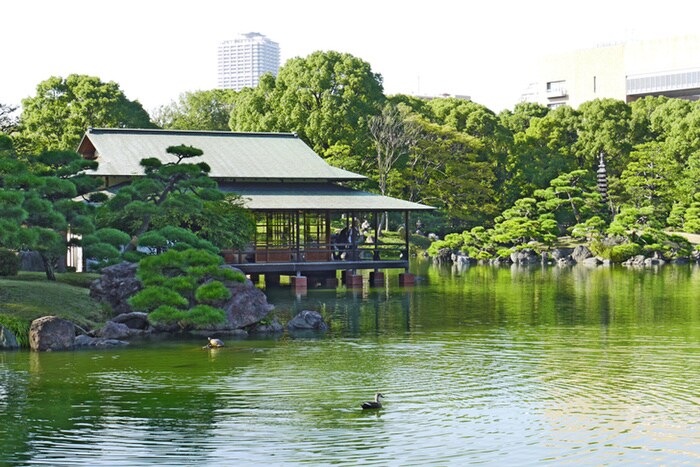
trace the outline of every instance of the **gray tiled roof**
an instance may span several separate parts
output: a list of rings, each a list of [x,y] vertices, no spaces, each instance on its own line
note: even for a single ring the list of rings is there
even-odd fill
[[[203,150],[203,156],[190,160],[194,162],[205,161],[211,168],[210,177],[217,179],[248,180],[308,180],[331,181],[365,180],[364,176],[330,166],[295,134],[287,133],[245,133],[198,131],[122,129],[88,129],[77,151],[89,158],[93,150],[99,165],[94,174],[102,176],[135,176],[144,174],[139,163],[143,158],[156,157],[165,162],[176,160],[165,151],[168,146],[189,145]]]
[[[219,190],[240,194],[249,209],[278,211],[283,210],[331,210],[348,212],[353,211],[384,211],[429,210],[434,208],[429,206],[340,186],[330,183],[219,183]]]

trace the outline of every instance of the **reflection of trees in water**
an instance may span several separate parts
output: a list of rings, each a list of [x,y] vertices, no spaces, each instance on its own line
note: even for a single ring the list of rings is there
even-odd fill
[[[394,285],[380,288],[340,288],[333,291],[312,289],[304,296],[290,298],[288,293],[282,293],[278,291],[268,291],[269,301],[275,304],[275,311],[283,317],[291,317],[305,309],[319,311],[330,326],[330,333],[346,336],[356,336],[372,333],[403,332],[410,328],[410,316],[413,311],[412,302],[413,288],[405,288]]]
[[[700,282],[700,271],[697,267],[668,265],[660,268],[627,268],[619,266],[588,267],[580,265],[566,267],[534,265],[530,266],[469,266],[458,268],[433,265],[426,272],[435,296],[440,296],[441,309],[439,313],[446,323],[482,325],[497,324],[506,326],[531,325],[608,325],[612,323],[641,324],[672,320],[679,323],[700,320],[700,310],[697,304],[700,297],[700,289],[691,284]],[[423,306],[431,306],[430,300],[425,301],[419,288],[415,306],[421,312]]]
[[[18,363],[20,352],[0,352],[0,464],[12,465],[27,460],[25,453],[29,450],[28,435],[29,428],[27,419],[25,415],[28,403],[27,398],[27,391],[28,381],[26,368],[18,368]]]
[[[252,360],[252,353],[231,348],[221,349],[221,355],[215,355],[195,344],[161,351],[157,348],[140,349],[38,353],[30,352],[0,353],[0,358],[10,354],[10,361],[0,359],[0,462],[19,463],[34,459],[50,459],[67,451],[87,459],[104,455],[100,448],[91,444],[98,438],[102,444],[114,440],[113,449],[124,449],[133,441],[151,446],[155,457],[162,448],[162,458],[167,458],[175,442],[204,439],[215,429],[217,409],[231,408],[231,398],[223,398],[216,388],[222,388],[217,379],[223,376],[229,377]],[[191,455],[201,450],[195,443],[189,443],[187,450]]]

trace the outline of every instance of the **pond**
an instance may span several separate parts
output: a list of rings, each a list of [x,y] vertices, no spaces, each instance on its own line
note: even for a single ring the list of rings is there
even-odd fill
[[[412,267],[419,278],[415,287],[401,288],[394,274],[381,289],[310,290],[305,296],[294,296],[287,288],[268,290],[269,298],[284,319],[303,309],[319,310],[332,327],[324,336],[281,336],[273,338],[226,339],[226,348],[203,350],[204,339],[145,341],[122,349],[48,353],[0,352],[0,465],[182,465],[293,465],[447,465],[638,464],[671,465],[700,463],[700,267],[671,265],[659,269],[631,270],[620,268],[443,268],[420,262]],[[379,390],[385,394],[383,410],[363,412],[359,405]]]

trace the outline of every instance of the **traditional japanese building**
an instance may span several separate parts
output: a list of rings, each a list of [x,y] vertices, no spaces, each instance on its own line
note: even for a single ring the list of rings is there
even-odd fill
[[[100,164],[93,174],[102,178],[107,190],[144,174],[140,161],[148,157],[157,157],[165,163],[174,160],[166,151],[168,146],[187,145],[202,149],[203,155],[190,161],[207,163],[211,169],[209,176],[218,182],[219,189],[240,195],[246,207],[254,212],[256,220],[255,239],[243,250],[224,249],[223,254],[227,263],[233,263],[244,272],[252,275],[265,274],[266,282],[275,282],[280,275],[322,277],[335,277],[336,271],[378,270],[392,268],[408,270],[408,234],[402,244],[384,244],[378,237],[378,222],[384,212],[401,213],[408,232],[410,212],[434,209],[428,206],[351,188],[347,184],[365,180],[364,176],[334,167],[328,164],[294,133],[246,133],[199,131],[122,129],[97,129],[89,128],[77,149],[83,157],[95,160]]]

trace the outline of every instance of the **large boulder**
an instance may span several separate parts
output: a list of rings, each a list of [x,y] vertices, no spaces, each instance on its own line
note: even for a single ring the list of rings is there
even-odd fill
[[[467,266],[476,263],[476,259],[472,258],[465,254],[454,254],[452,257],[453,263],[459,266]]]
[[[592,256],[583,260],[582,264],[590,267],[597,266],[601,264],[602,264],[602,260],[594,256]]]
[[[111,321],[115,322],[103,333],[121,330],[118,335],[108,334],[112,339],[119,339],[127,337],[120,335],[124,329],[114,324],[122,324],[130,329],[129,336],[138,335],[152,331],[159,332],[173,332],[179,329],[177,325],[151,327],[147,314],[133,311],[128,303],[128,299],[142,289],[142,284],[136,277],[137,265],[125,262],[102,269],[102,276],[91,284],[90,291],[91,297],[103,303],[107,303],[112,309],[115,316]],[[231,330],[245,328],[260,321],[267,316],[274,306],[268,303],[266,295],[249,280],[244,282],[226,282],[225,284],[231,293],[231,298],[219,305],[226,312],[226,322],[214,328],[221,330]],[[237,268],[230,266],[223,266],[239,272]],[[141,334],[133,330],[142,330]]]
[[[561,267],[571,266],[577,263],[572,259],[570,255],[568,255],[557,259],[557,260],[556,264]]]
[[[105,339],[111,339],[122,340],[128,338],[131,334],[130,328],[126,325],[121,323],[117,323],[113,321],[108,321],[97,333],[98,337]]]
[[[148,314],[141,312],[133,312],[129,313],[125,313],[115,316],[111,321],[122,324],[126,325],[129,329],[136,330],[148,330],[150,327],[150,323],[148,319]]]
[[[554,260],[558,262],[559,260],[570,256],[574,250],[571,248],[555,248],[551,251],[551,255]]]
[[[445,247],[439,249],[437,255],[433,259],[434,262],[441,264],[446,264],[452,261],[452,249]]]
[[[275,334],[284,332],[284,326],[275,319],[274,318],[271,322],[267,323],[258,323],[254,325],[250,328],[250,333],[261,334]]]
[[[513,263],[522,265],[527,264],[534,264],[540,262],[541,260],[540,256],[533,250],[529,248],[525,248],[511,253],[510,258]]]
[[[141,282],[136,278],[137,264],[127,262],[123,262],[118,264],[104,268],[101,277],[93,282],[90,287],[90,296],[101,303],[105,303],[110,306],[115,316],[120,314],[134,312],[127,300],[142,288]]]
[[[641,267],[644,266],[646,258],[644,255],[636,255],[631,257],[627,260],[622,263],[623,266]]]
[[[584,260],[595,255],[591,252],[589,248],[583,245],[577,245],[571,254],[572,259],[578,263],[583,263]]]
[[[128,342],[120,340],[113,339],[97,338],[83,334],[76,337],[74,343],[75,348],[85,348],[89,347],[102,348],[121,347],[129,344]]]
[[[238,282],[228,282],[225,284],[231,293],[231,298],[226,301],[221,307],[226,312],[226,323],[220,328],[238,329],[247,327],[259,322],[263,319],[274,309],[274,305],[268,303],[266,295],[249,280],[242,283]],[[229,267],[235,271],[238,270],[233,267]]]
[[[15,335],[8,329],[0,325],[0,349],[15,349],[19,348],[19,345]]]
[[[68,350],[73,348],[75,337],[75,324],[55,316],[46,316],[34,320],[31,324],[29,334],[30,349],[37,351]]]
[[[287,324],[287,328],[291,331],[324,331],[328,329],[328,325],[323,320],[322,316],[316,311],[308,310],[304,310],[299,313]]]

